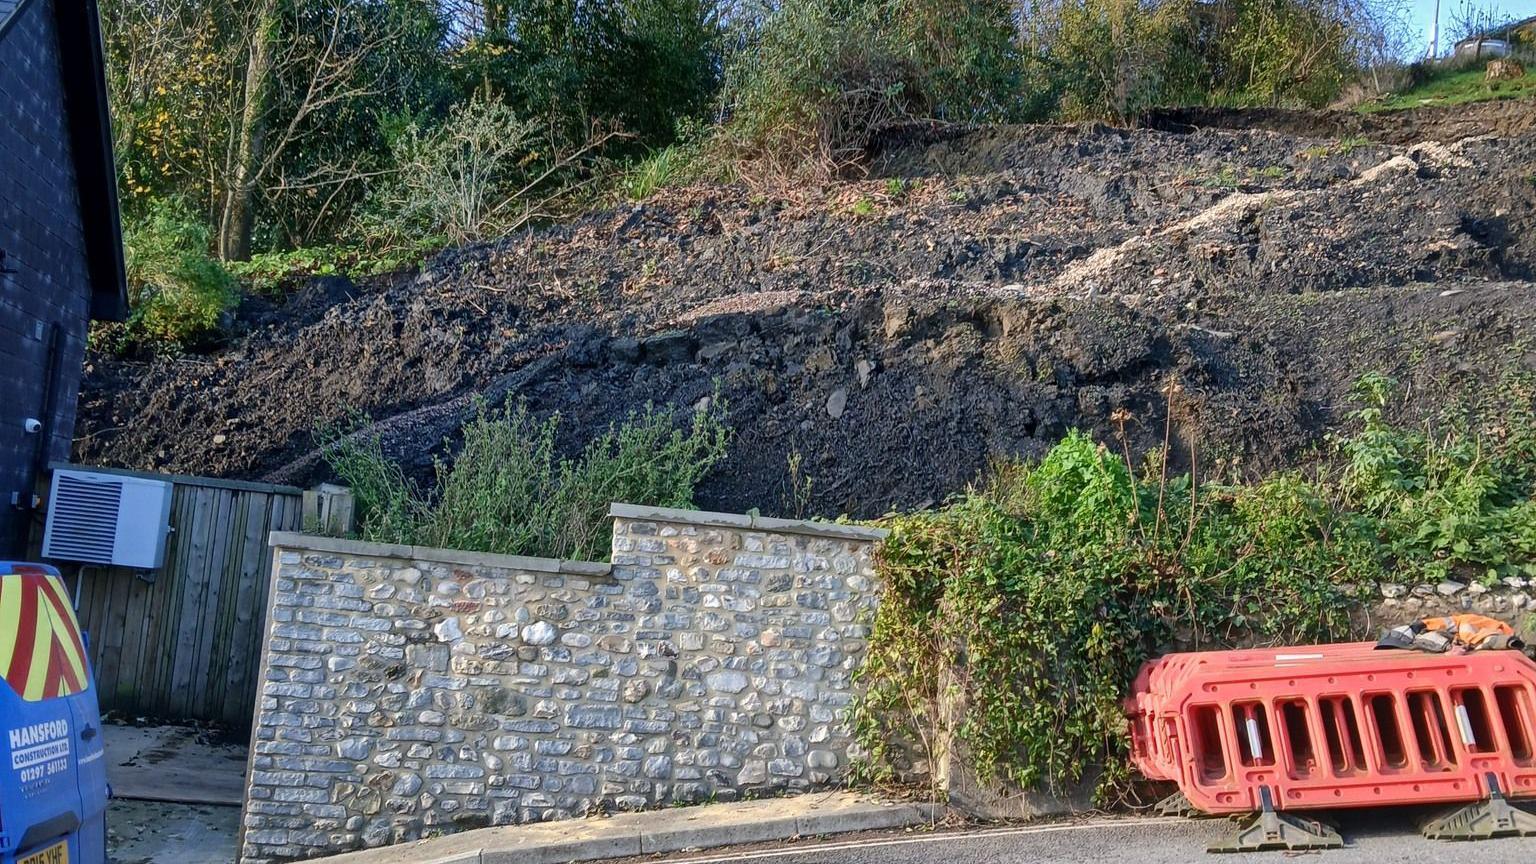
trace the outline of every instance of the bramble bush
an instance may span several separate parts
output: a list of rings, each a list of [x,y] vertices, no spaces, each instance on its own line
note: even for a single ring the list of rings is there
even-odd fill
[[[836,0],[790,0],[753,23],[737,36],[738,49],[728,57],[722,98],[728,122],[720,129],[717,142],[745,179],[778,183],[830,179],[858,161],[878,128],[930,112],[932,106],[922,88],[915,62],[891,50],[889,38],[882,30],[877,4]]]
[[[962,705],[954,735],[981,774],[1025,787],[1059,790],[1096,777],[1100,799],[1109,802],[1129,788],[1121,700],[1140,663],[1177,641],[1202,647],[1323,641],[1349,637],[1356,593],[1385,579],[1489,578],[1508,573],[1536,574],[1536,515],[1532,476],[1536,431],[1529,387],[1518,388],[1496,427],[1461,421],[1437,433],[1397,428],[1384,420],[1391,389],[1385,378],[1363,378],[1358,432],[1335,440],[1335,460],[1309,474],[1288,471],[1251,483],[1202,485],[1190,474],[1167,476],[1165,461],[1138,472],[1122,439],[1119,450],[1075,431],[1037,463],[998,465],[986,482],[940,509],[886,518],[890,534],[876,559],[886,590],[874,623],[869,658],[860,675],[867,689],[854,714],[855,732],[869,756],[863,768],[871,778],[890,777],[914,745],[922,756],[933,752],[946,701]]]
[[[522,406],[496,411],[482,406],[475,417],[462,428],[463,444],[452,463],[437,462],[435,488],[424,494],[383,452],[379,440],[359,430],[360,421],[323,433],[327,462],[355,496],[362,536],[368,540],[466,550],[586,560],[606,560],[609,552],[607,511],[612,501],[689,509],[696,485],[725,455],[729,439],[723,402],[712,398],[710,407],[680,419],[673,411],[649,407],[591,440],[577,458],[561,458],[557,448],[558,416],[539,422]]]
[[[1200,91],[1201,58],[1193,49],[1195,24],[1189,3],[1178,0],[1149,4],[1128,0],[1064,0],[1051,6],[1049,14],[1027,18],[1023,24],[1025,63],[1041,95],[1041,109],[1052,118],[1069,120],[1125,119],[1155,105],[1204,100]]]

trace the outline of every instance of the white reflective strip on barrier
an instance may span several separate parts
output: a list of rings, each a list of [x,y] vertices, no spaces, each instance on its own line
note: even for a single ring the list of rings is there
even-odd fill
[[[1455,714],[1463,742],[1467,747],[1475,747],[1477,743],[1470,721],[1465,704],[1457,704],[1455,707]]]

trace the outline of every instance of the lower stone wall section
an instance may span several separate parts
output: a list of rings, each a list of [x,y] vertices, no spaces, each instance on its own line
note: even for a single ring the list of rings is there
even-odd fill
[[[834,783],[845,773],[853,746],[845,721],[878,596],[872,550],[882,533],[870,529],[616,505],[612,565],[486,555],[277,534],[262,692],[256,713],[241,843],[244,864],[296,860],[489,825],[568,818],[592,812],[805,790]]]

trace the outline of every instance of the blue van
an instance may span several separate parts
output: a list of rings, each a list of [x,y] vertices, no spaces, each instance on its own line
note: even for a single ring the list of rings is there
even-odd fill
[[[37,564],[0,562],[0,713],[0,864],[105,864],[105,814],[108,794],[101,723],[85,646],[68,594],[55,568]]]

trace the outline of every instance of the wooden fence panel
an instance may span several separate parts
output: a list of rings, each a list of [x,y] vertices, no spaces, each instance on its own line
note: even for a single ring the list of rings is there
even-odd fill
[[[301,530],[301,490],[290,487],[176,476],[159,478],[174,482],[165,566],[149,575],[126,569],[55,562],[78,597],[77,613],[87,634],[102,708],[135,716],[223,722],[241,730],[248,728],[254,708],[272,551],[267,543],[268,532]]]

